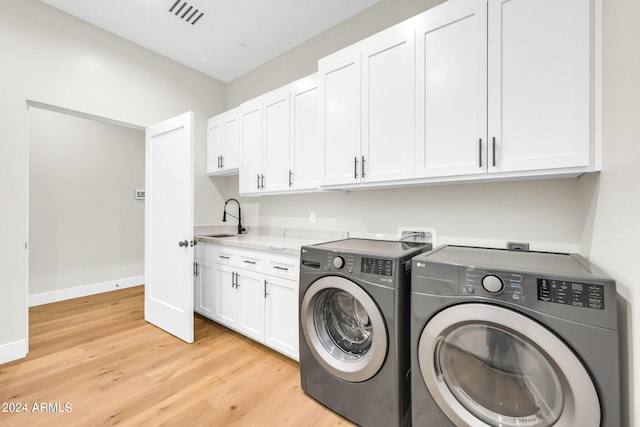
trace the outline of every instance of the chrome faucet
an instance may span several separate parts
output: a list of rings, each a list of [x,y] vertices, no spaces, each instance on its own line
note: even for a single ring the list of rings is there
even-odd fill
[[[233,198],[230,198],[225,202],[222,221],[225,222],[227,221],[226,216],[227,218],[227,214],[232,217],[238,219],[238,234],[242,234],[247,229],[243,227],[242,228],[241,219],[241,209],[239,201]],[[229,213],[229,215],[226,210],[227,204],[231,201],[233,201],[237,203],[238,207],[238,216],[235,216]]]

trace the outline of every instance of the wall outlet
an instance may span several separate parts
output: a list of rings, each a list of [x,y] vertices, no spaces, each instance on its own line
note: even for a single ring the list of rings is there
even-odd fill
[[[311,223],[315,223],[316,221],[316,213],[314,212],[310,212],[309,215],[309,222]]]

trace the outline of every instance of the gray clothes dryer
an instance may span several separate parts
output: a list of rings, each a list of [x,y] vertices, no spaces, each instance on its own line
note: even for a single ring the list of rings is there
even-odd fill
[[[302,389],[309,395],[333,411],[362,426],[408,426],[411,422],[410,400],[409,313],[410,275],[412,257],[430,249],[432,245],[365,239],[347,239],[302,248],[300,272],[300,367]]]
[[[457,426],[544,427],[620,427],[619,342],[615,283],[580,255],[508,251],[492,249],[446,246],[413,258],[411,303],[412,417],[414,426],[445,427]]]

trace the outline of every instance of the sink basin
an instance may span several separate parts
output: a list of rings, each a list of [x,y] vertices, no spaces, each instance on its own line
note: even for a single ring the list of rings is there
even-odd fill
[[[203,237],[224,238],[227,237],[236,237],[239,235],[231,234],[204,234]]]

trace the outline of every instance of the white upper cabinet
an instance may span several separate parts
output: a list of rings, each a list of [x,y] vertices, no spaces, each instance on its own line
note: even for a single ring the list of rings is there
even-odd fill
[[[229,175],[238,173],[239,163],[240,141],[240,108],[235,108],[209,119],[207,125],[207,173],[210,175]]]
[[[244,195],[253,195],[283,193],[295,190],[316,190],[320,172],[319,159],[321,149],[318,143],[318,96],[317,75],[312,75],[249,101],[241,105],[241,144],[240,193]]]
[[[416,166],[418,178],[449,177],[456,179],[464,175],[491,174],[483,178],[551,174],[574,174],[597,169],[593,124],[595,120],[594,81],[594,23],[592,2],[583,0],[451,0],[417,16],[417,125]]]
[[[453,0],[445,3],[421,15],[417,21],[416,37],[417,91],[416,115],[417,119],[416,170],[418,176],[434,177],[483,173],[487,171],[486,151],[487,115],[487,8],[486,1],[469,0],[457,1]]]
[[[594,134],[591,128],[594,116],[593,88],[594,70],[593,45],[594,23],[594,2],[586,0],[490,0],[488,21],[489,93],[489,172],[504,172],[583,167],[589,166]]]
[[[290,177],[289,171],[290,145],[290,102],[289,87],[284,87],[262,97],[264,127],[263,132],[263,167],[264,175],[262,189],[266,192],[286,191],[289,187]]]
[[[409,23],[403,23],[375,35],[319,61],[320,99],[324,169],[321,185],[329,186],[365,182],[379,182],[412,177],[415,145],[414,130],[415,86],[415,31]]]
[[[259,192],[263,185],[264,179],[264,175],[262,167],[263,143],[262,131],[262,106],[260,100],[256,99],[241,105],[240,123],[241,129],[241,152],[239,182],[239,190],[240,194],[249,194]]]
[[[319,179],[322,171],[321,166],[322,148],[320,142],[319,91],[316,74],[290,84],[291,109],[290,124],[290,162],[289,185],[292,190],[312,190],[317,188]]]
[[[356,183],[360,181],[361,131],[361,65],[360,50],[358,45],[354,45],[319,61],[320,113],[322,144],[324,151],[321,184],[326,185]]]
[[[366,39],[361,43],[362,73],[362,143],[361,178],[367,182],[379,182],[413,177],[413,160],[415,156],[415,32],[413,26],[405,22]]]

